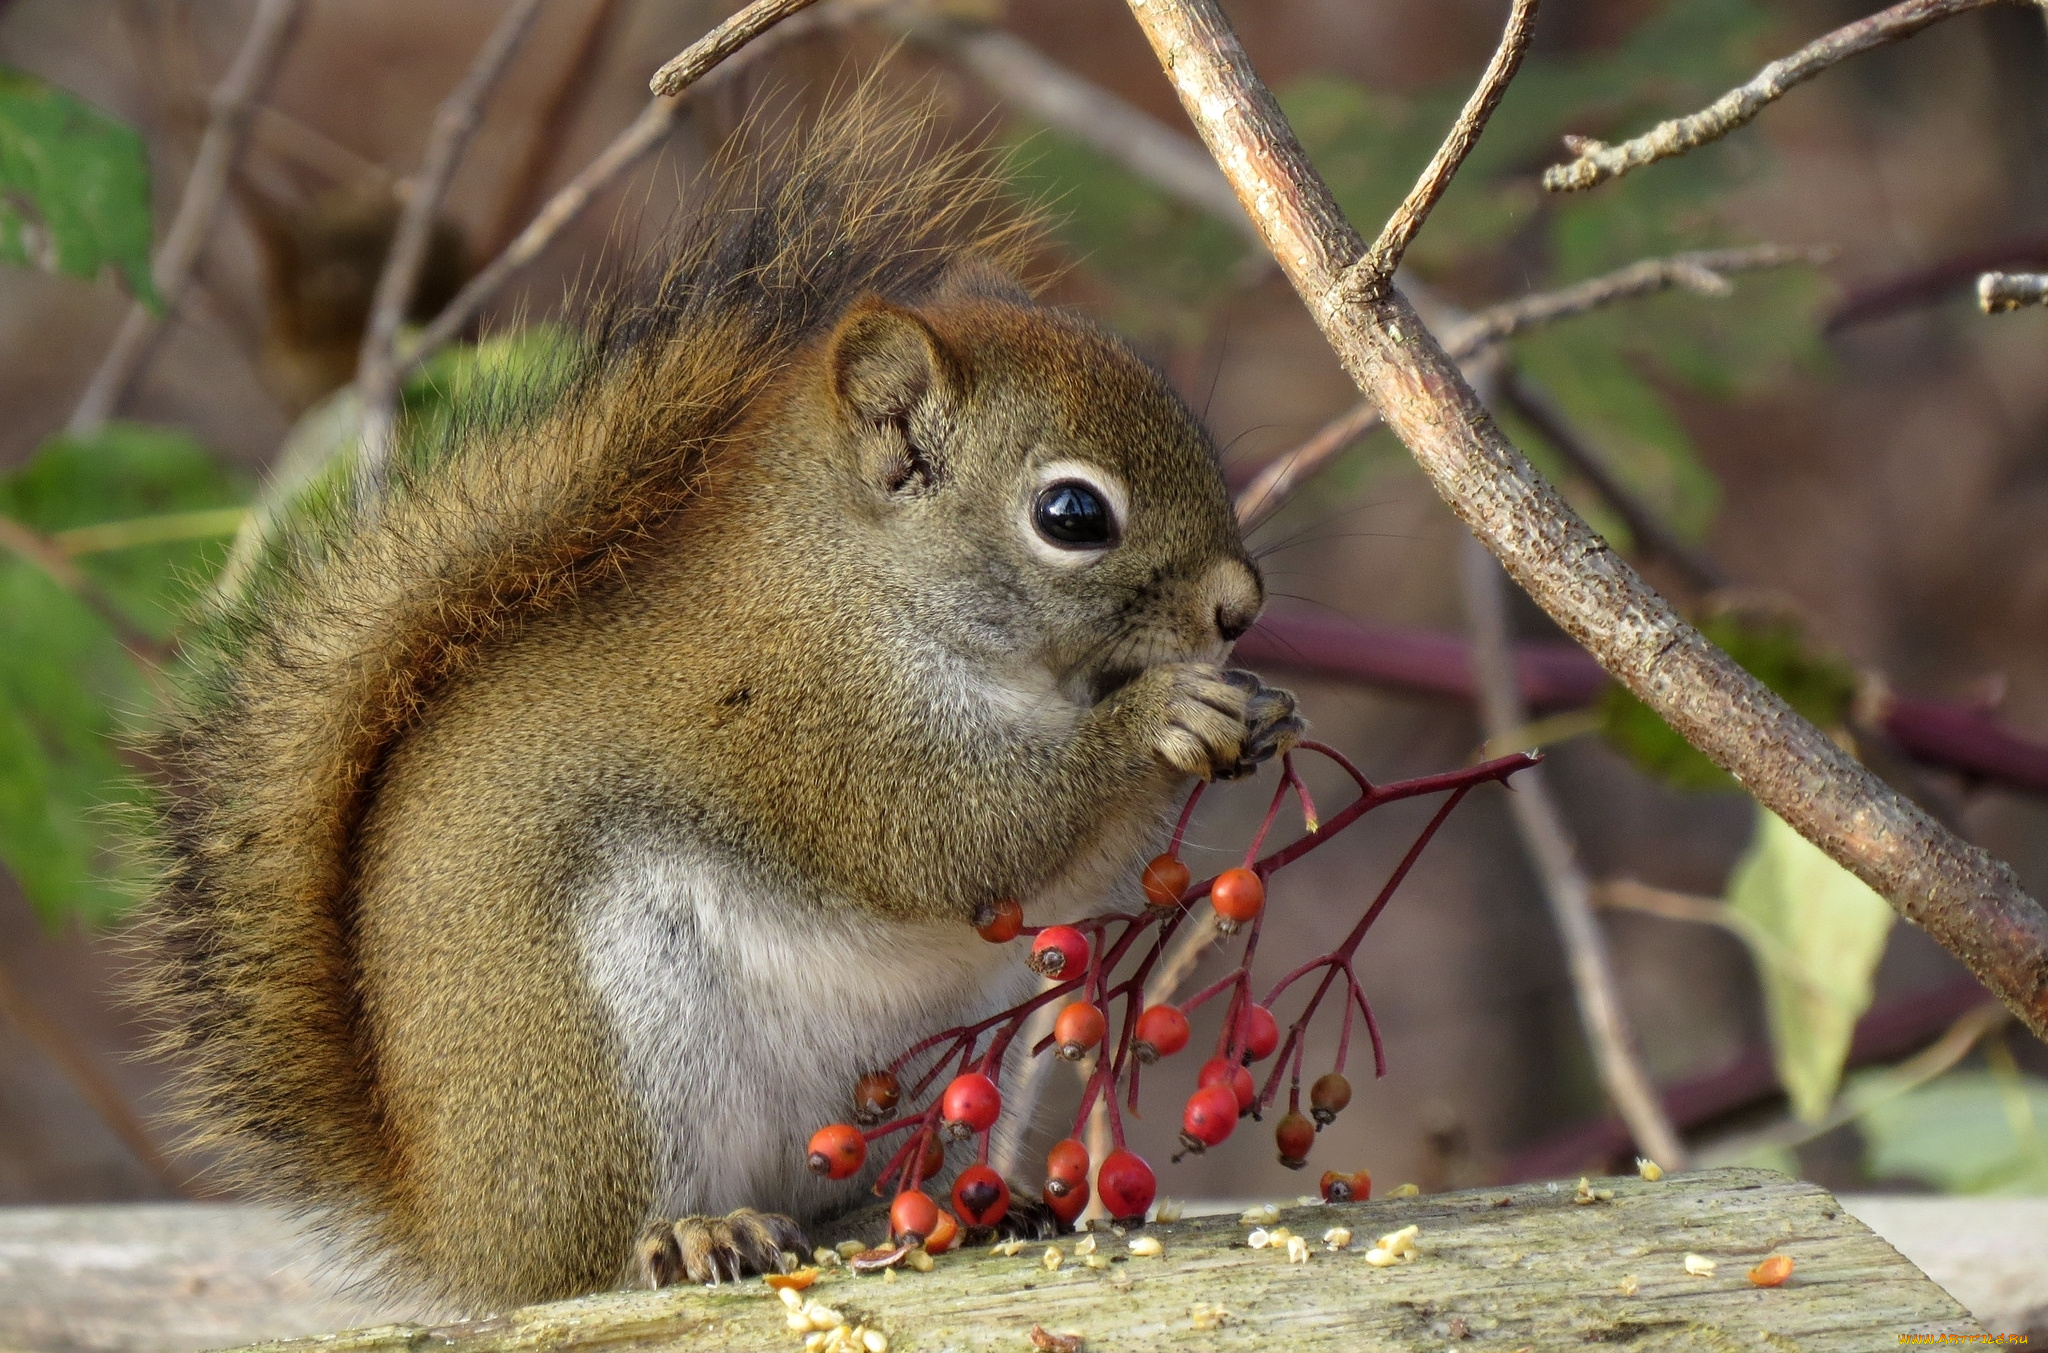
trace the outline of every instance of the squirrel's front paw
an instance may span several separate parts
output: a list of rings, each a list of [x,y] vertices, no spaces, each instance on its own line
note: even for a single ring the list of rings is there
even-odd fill
[[[785,1271],[790,1263],[784,1253],[805,1254],[810,1249],[802,1229],[788,1216],[742,1208],[721,1217],[688,1216],[675,1221],[651,1220],[643,1230],[636,1246],[639,1276],[646,1286],[658,1288],[686,1281],[716,1285],[725,1277],[736,1281],[751,1274]]]
[[[1162,685],[1160,715],[1153,741],[1154,754],[1178,771],[1206,779],[1230,779],[1249,774],[1259,763],[1297,743],[1303,730],[1292,693],[1265,686],[1250,672],[1192,663],[1175,663],[1153,668],[1147,678]]]

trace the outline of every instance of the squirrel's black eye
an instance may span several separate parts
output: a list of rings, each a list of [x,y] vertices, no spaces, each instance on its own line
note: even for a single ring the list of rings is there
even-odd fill
[[[1061,481],[1042,490],[1036,501],[1033,518],[1035,528],[1048,542],[1066,548],[1092,548],[1113,544],[1116,536],[1116,524],[1109,508],[1098,493],[1087,484],[1073,481]]]

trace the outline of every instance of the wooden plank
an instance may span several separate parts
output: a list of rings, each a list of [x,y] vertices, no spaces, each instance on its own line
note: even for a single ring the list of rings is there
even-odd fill
[[[1599,1180],[1612,1199],[1581,1205],[1572,1186],[1528,1186],[1282,1212],[1280,1223],[1315,1243],[1308,1263],[1289,1263],[1283,1249],[1247,1247],[1248,1226],[1228,1217],[1145,1227],[1165,1245],[1159,1258],[1130,1256],[1125,1236],[1097,1237],[1107,1268],[1084,1267],[1068,1238],[1062,1267],[1045,1269],[1041,1244],[1008,1258],[982,1249],[940,1257],[933,1272],[887,1278],[830,1273],[805,1294],[886,1334],[893,1352],[1030,1348],[1031,1327],[1082,1335],[1087,1349],[1402,1350],[1467,1347],[1512,1350],[1624,1344],[1633,1353],[1749,1349],[1896,1350],[1902,1335],[1982,1334],[1963,1308],[1816,1186],[1764,1171],[1724,1170],[1673,1176],[1656,1183],[1630,1179]],[[398,1326],[260,1347],[271,1353],[501,1353],[540,1349],[797,1351],[803,1338],[788,1328],[785,1307],[760,1282],[722,1288],[610,1293],[442,1327]],[[1420,1227],[1418,1260],[1385,1269],[1368,1265],[1364,1252],[1376,1236],[1413,1223]],[[1752,1287],[1747,1269],[1773,1252],[1795,1259],[1793,1279],[1777,1290]],[[1333,1225],[1349,1226],[1357,1239],[1343,1252],[1327,1252],[1320,1238]],[[1717,1261],[1710,1277],[1685,1272],[1688,1253]]]

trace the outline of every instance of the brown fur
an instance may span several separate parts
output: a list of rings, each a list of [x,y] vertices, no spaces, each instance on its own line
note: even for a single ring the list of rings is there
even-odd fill
[[[651,300],[610,304],[593,322],[566,393],[549,406],[509,404],[363,508],[293,540],[221,622],[221,655],[162,755],[176,793],[164,830],[169,866],[153,911],[164,948],[148,994],[186,1071],[184,1110],[199,1141],[224,1152],[236,1187],[316,1209],[384,1261],[392,1278],[474,1305],[567,1295],[616,1281],[657,1198],[660,1153],[636,1090],[665,1069],[632,1065],[577,954],[612,879],[670,839],[715,851],[766,910],[734,915],[740,927],[888,923],[914,949],[992,898],[1084,884],[1137,847],[1183,773],[1232,768],[1269,750],[1292,702],[1257,701],[1210,666],[1259,600],[1205,436],[1157,378],[1087,325],[1026,306],[998,277],[1032,246],[1031,228],[962,152],[933,150],[928,119],[888,112],[866,91],[807,136],[723,169],[726,185],[679,234]],[[1130,538],[1081,582],[1031,580],[985,544],[1010,538],[1013,460],[1048,442],[1080,448],[1131,486]],[[974,713],[986,684],[906,669],[926,633],[960,628],[960,642],[1044,614],[1032,660],[1067,682],[1056,735]],[[716,1084],[693,1089],[691,1130],[754,1131],[718,1117]],[[780,1008],[805,996],[787,988],[744,996]],[[790,1199],[811,1186],[792,1150]],[[696,1011],[712,1030],[746,1009]]]

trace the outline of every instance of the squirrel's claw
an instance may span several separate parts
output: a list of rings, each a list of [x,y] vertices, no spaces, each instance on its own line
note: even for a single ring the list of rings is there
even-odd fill
[[[690,1216],[673,1221],[653,1220],[644,1227],[635,1248],[640,1280],[647,1286],[657,1288],[687,1281],[717,1286],[727,1276],[734,1281],[751,1274],[781,1271],[786,1267],[785,1252],[807,1253],[809,1246],[801,1228],[788,1216],[742,1208],[721,1217]]]
[[[1234,779],[1253,773],[1258,765],[1274,756],[1292,750],[1301,740],[1307,726],[1297,711],[1293,692],[1263,685],[1255,674],[1240,670],[1226,672],[1226,678],[1248,680],[1252,685],[1246,701],[1244,746],[1238,762],[1229,769],[1217,771],[1217,779]]]

